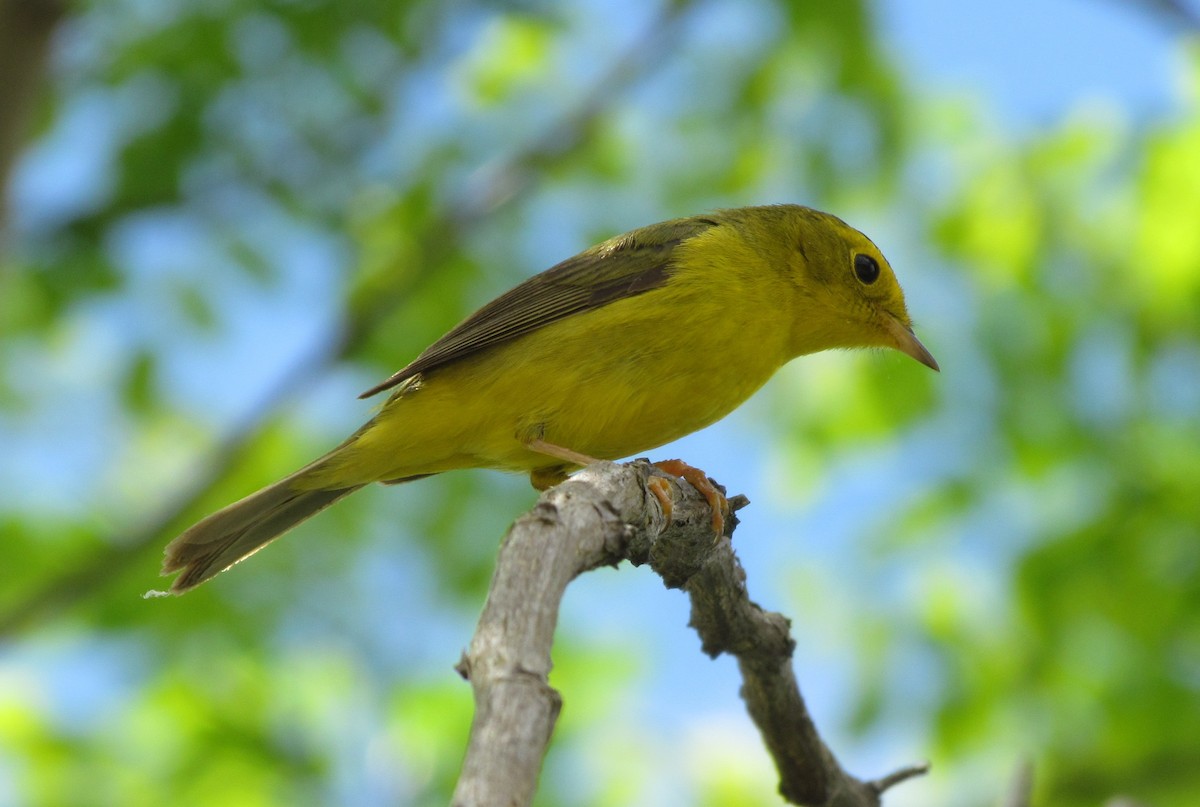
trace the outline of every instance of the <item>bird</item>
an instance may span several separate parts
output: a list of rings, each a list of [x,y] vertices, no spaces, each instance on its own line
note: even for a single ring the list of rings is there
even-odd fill
[[[398,484],[458,469],[478,467],[528,473],[535,489],[545,490],[592,461],[619,459],[650,450],[705,427],[733,411],[792,358],[830,349],[883,348],[898,350],[937,372],[939,364],[915,335],[902,290],[889,263],[870,239],[834,215],[801,205],[783,204],[724,209],[638,228],[595,245],[522,282],[466,318],[400,370],[359,397],[390,392],[373,417],[337,447],[288,476],[213,513],[184,531],[166,547],[162,574],[178,573],[169,592],[184,593],[246,558],[299,523],[370,483]],[[714,528],[720,530],[724,501],[699,470],[674,459],[659,466],[694,483],[713,505]]]

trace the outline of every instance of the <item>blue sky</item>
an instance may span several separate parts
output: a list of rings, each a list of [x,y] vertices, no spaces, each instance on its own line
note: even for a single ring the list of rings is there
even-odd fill
[[[1082,103],[1112,104],[1135,118],[1170,110],[1179,91],[1177,67],[1182,57],[1175,34],[1164,20],[1147,9],[1154,4],[1135,0],[1016,0],[1007,3],[945,2],[938,0],[887,0],[880,5],[880,29],[915,85],[934,93],[964,94],[977,99],[1004,128],[1025,132],[1056,123]]]

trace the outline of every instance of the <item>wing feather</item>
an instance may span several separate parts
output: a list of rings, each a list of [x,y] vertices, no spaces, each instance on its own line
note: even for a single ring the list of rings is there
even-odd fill
[[[716,220],[704,216],[676,220],[629,232],[591,248],[525,281],[481,308],[426,349],[411,363],[384,381],[359,396],[365,398],[401,384],[408,379],[531,332],[558,320],[657,288],[667,281],[673,269],[673,252],[680,243],[717,224]]]

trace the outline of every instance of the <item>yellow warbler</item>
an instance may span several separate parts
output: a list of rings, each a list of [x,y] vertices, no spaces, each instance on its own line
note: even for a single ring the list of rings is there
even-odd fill
[[[913,333],[901,289],[887,261],[869,239],[834,216],[798,205],[737,208],[650,225],[603,242],[533,277],[472,314],[396,374],[363,395],[393,390],[376,415],[336,449],[291,475],[205,518],[175,539],[166,549],[163,573],[182,571],[170,590],[183,593],[244,558],[296,524],[368,483],[407,481],[453,469],[482,467],[528,472],[535,487],[543,490],[594,458],[616,459],[654,448],[711,424],[737,407],[793,357],[833,348],[884,347],[897,349],[936,370],[938,364]]]

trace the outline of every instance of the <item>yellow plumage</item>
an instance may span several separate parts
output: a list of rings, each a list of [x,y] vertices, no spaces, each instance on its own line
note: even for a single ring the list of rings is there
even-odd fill
[[[867,238],[835,217],[796,205],[738,209],[653,225],[603,243],[529,280],[471,316],[376,390],[395,388],[376,416],[338,448],[295,474],[199,522],[169,545],[163,571],[184,570],[171,590],[184,591],[248,555],[286,529],[357,488],[375,481],[400,481],[470,466],[529,472],[538,487],[555,482],[578,464],[562,457],[616,459],[657,447],[708,425],[736,408],[792,357],[825,349],[880,346],[899,349],[936,369],[936,364],[912,333],[901,290],[885,259]]]

